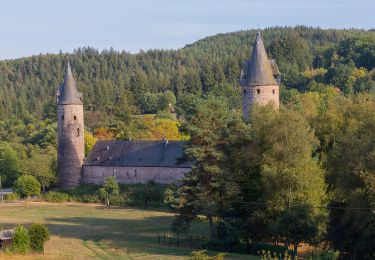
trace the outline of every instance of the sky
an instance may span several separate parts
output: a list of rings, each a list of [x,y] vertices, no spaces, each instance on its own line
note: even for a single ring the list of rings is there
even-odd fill
[[[112,48],[120,51],[124,50],[135,54],[138,50],[159,49],[177,49],[207,36],[234,31],[275,26],[284,26],[305,25],[324,28],[359,28],[368,29],[375,28],[375,0],[138,0],[134,1],[122,0],[0,0],[0,59],[12,59],[44,53],[73,52],[77,47],[90,46],[100,50]]]

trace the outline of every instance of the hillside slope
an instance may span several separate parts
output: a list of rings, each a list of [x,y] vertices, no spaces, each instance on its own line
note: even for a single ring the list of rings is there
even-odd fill
[[[79,48],[69,56],[78,87],[84,94],[85,109],[93,111],[99,111],[113,114],[114,107],[123,106],[132,113],[139,111],[138,99],[144,92],[161,92],[167,90],[173,90],[178,96],[182,93],[196,93],[202,90],[206,91],[216,85],[228,84],[236,85],[242,62],[250,56],[251,44],[255,36],[256,30],[249,30],[231,33],[221,34],[203,39],[176,51],[154,50],[133,54],[118,52],[112,49],[100,52],[92,48]],[[54,106],[56,91],[63,78],[63,67],[66,60],[66,53],[41,55],[14,60],[0,61],[0,119],[14,115],[21,118],[27,117],[38,118],[45,117]],[[266,29],[262,32],[270,57],[276,59],[284,76],[284,85],[290,88],[301,88],[301,72],[314,67],[331,68],[341,49],[345,47],[341,44],[345,38],[367,38],[369,42],[374,42],[375,33],[371,31],[349,30],[327,30],[299,26],[294,28],[283,28],[279,27]],[[366,45],[364,49],[369,50],[370,54],[365,54],[369,62],[367,69],[372,69],[375,54],[371,53],[371,46]],[[361,45],[354,41],[345,44],[349,46]],[[357,58],[358,49],[350,49]],[[341,63],[350,64],[351,60],[347,59]]]

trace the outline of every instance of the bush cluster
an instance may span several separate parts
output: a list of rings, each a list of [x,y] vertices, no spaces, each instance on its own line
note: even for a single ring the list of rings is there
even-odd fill
[[[16,201],[20,199],[20,197],[18,193],[9,193],[4,195],[4,200],[12,201]]]
[[[69,201],[69,195],[67,193],[59,192],[50,191],[50,192],[45,193],[42,197],[43,200],[47,202],[52,202],[57,203]]]
[[[149,207],[154,208],[162,207],[166,206],[164,199],[164,194],[166,189],[165,185],[150,182],[145,184],[119,184],[119,193],[109,196],[109,204],[115,206],[120,206],[141,207],[145,208]],[[101,186],[93,184],[83,184],[73,190],[64,192],[49,191],[42,196],[43,201],[57,203],[69,201],[88,203],[96,203],[105,202],[103,198],[103,194],[100,193]]]
[[[34,252],[44,252],[44,243],[49,240],[50,236],[49,231],[47,227],[41,224],[32,224],[28,229],[21,225],[16,226],[13,237],[11,246],[7,250],[9,253],[20,254],[24,255],[31,251]]]

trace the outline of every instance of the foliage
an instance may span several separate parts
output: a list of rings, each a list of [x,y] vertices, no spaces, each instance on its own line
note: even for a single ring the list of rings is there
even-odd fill
[[[85,155],[89,155],[88,154],[93,147],[97,141],[97,140],[94,136],[94,135],[89,132],[85,131],[84,135],[85,147]]]
[[[176,103],[176,98],[172,91],[167,90],[169,91],[167,91],[163,93],[150,93],[148,92],[142,95],[140,99],[140,106],[141,110],[144,114],[155,113],[158,111],[164,111],[168,109],[168,108],[172,108]]]
[[[31,150],[28,156],[23,163],[23,167],[28,167],[24,170],[36,177],[41,184],[43,193],[50,187],[56,183],[56,168],[57,160],[56,151],[50,147],[47,149],[42,149],[44,150],[39,149]]]
[[[145,184],[131,185],[128,186],[128,190],[126,192],[127,195],[134,205],[143,206],[145,209],[151,205],[159,204],[163,201],[162,199],[163,197],[164,187],[155,183],[151,181]]]
[[[20,199],[20,195],[17,193],[11,192],[13,193],[4,194],[4,200],[12,201],[16,201]]]
[[[15,183],[14,186],[17,192],[18,193],[27,200],[28,197],[38,195],[40,194],[41,186],[37,179],[33,176],[24,174],[20,176]]]
[[[269,256],[283,256],[292,257],[296,255],[296,253],[288,249],[287,247],[279,245],[270,244],[270,243],[255,242],[250,245],[250,253],[253,254],[260,255],[261,257],[266,255]]]
[[[331,186],[332,198],[331,205],[334,207],[348,208],[348,210],[330,211],[330,221],[328,231],[328,239],[332,242],[333,248],[339,250],[342,256],[347,258],[359,256],[363,258],[371,258],[374,256],[375,240],[375,216],[373,212],[375,193],[373,192],[375,188],[374,165],[374,134],[375,120],[373,113],[375,106],[375,102],[372,96],[366,95],[361,95],[346,104],[346,107],[340,107],[343,112],[343,117],[342,126],[339,130],[335,138],[335,142],[328,154],[327,163],[328,172],[327,181]],[[350,210],[349,208],[363,208],[365,210]]]
[[[201,250],[199,251],[192,251],[190,259],[193,260],[223,260],[226,254],[224,253],[219,253],[218,255],[214,256],[209,256],[206,254],[206,250]]]
[[[110,50],[99,51],[93,48],[77,48],[69,57],[78,88],[83,94],[84,105],[87,110],[101,112],[122,119],[128,115],[142,110],[140,101],[145,93],[157,94],[171,91],[178,97],[182,94],[188,93],[195,94],[206,93],[214,86],[223,84],[236,85],[243,61],[249,58],[251,47],[250,43],[254,41],[257,30],[248,30],[205,38],[178,50],[152,50],[135,54]],[[330,68],[340,64],[352,63],[357,68],[365,67],[369,72],[374,67],[373,52],[374,33],[370,31],[356,30],[324,30],[317,28],[298,26],[293,28],[289,27],[276,27],[263,30],[262,35],[271,58],[276,60],[285,79],[285,85],[289,88],[303,89],[303,74],[306,69]],[[1,120],[14,115],[20,118],[28,117],[50,119],[55,118],[55,104],[54,95],[63,77],[66,54],[55,54],[41,55],[9,61],[0,61],[0,73],[2,78],[0,94],[2,98],[0,104]],[[146,111],[158,111],[154,105]]]
[[[112,177],[107,177],[104,181],[104,182],[102,186],[99,190],[98,193],[100,198],[106,202],[104,203],[108,206],[110,205],[110,201],[112,197],[120,195],[119,194],[119,186],[115,178],[115,177],[110,176]]]
[[[284,253],[278,253],[280,254],[269,252],[271,251],[266,251],[262,250],[260,253],[260,256],[262,260],[289,260],[298,259],[297,256],[294,257],[290,255],[289,254],[286,250]]]
[[[50,235],[49,231],[47,227],[41,224],[35,224],[35,223],[30,226],[28,231],[30,238],[30,248],[35,252],[43,252],[44,250],[44,243],[49,240],[50,236]]]
[[[306,206],[292,208],[285,211],[278,217],[274,227],[273,226],[274,232],[280,236],[285,237],[287,242],[285,245],[292,244],[297,255],[298,245],[302,242],[313,244],[320,240],[323,235],[325,221],[324,220],[324,216],[319,215],[315,212],[311,206],[305,205]]]
[[[69,195],[65,193],[61,192],[50,191],[44,194],[43,195],[42,199],[47,202],[51,202],[58,203],[65,202],[69,200]]]
[[[11,246],[9,247],[9,251],[16,254],[23,254],[23,255],[28,253],[30,249],[30,236],[28,231],[24,226],[20,225],[19,225],[15,227]]]
[[[20,166],[18,157],[16,151],[12,148],[11,143],[5,142],[0,142],[0,173],[2,184],[3,186],[8,187],[13,184],[13,183],[17,178],[20,170]]]
[[[177,120],[169,118],[157,118],[153,115],[144,115],[132,119],[131,123],[127,124],[120,121],[113,131],[118,139],[127,140],[131,138],[133,140],[160,140],[164,139],[171,140],[187,140],[188,136],[183,134],[179,132],[179,128],[180,124]]]
[[[96,203],[100,202],[100,200],[98,194],[99,186],[94,184],[82,184],[72,190],[67,191],[68,196],[69,194],[69,199],[73,201],[88,203]]]

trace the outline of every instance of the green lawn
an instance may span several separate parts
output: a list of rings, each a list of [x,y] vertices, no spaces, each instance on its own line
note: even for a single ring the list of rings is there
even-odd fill
[[[168,233],[173,214],[164,211],[117,208],[108,208],[98,205],[70,203],[59,204],[33,203],[25,204],[21,203],[6,203],[0,205],[0,229],[11,228],[16,224],[45,223],[49,228],[52,235],[51,240],[46,243],[45,254],[16,258],[23,259],[145,259],[187,259],[193,249],[174,246],[161,246],[158,242],[158,234]],[[224,259],[259,259],[255,256],[230,254]],[[9,257],[2,255],[3,258]]]

